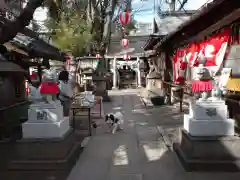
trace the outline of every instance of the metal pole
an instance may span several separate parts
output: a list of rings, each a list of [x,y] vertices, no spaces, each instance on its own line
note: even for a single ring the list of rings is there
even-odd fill
[[[141,58],[137,57],[137,64],[138,62],[137,69],[137,83],[139,88],[142,87],[141,78],[140,64],[140,59]]]
[[[117,89],[117,73],[116,70],[117,72],[116,63],[116,59],[118,58],[114,57],[113,62],[113,89]]]

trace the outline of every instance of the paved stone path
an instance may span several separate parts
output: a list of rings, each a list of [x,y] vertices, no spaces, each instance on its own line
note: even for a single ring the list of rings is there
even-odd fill
[[[147,109],[142,107],[139,98],[134,90],[127,91],[116,91],[111,93],[113,102],[104,104],[105,113],[117,111],[122,111],[125,119],[124,130],[113,135],[108,133],[104,127],[98,128],[96,134],[91,138],[80,157],[77,163],[73,169],[67,180],[209,180],[240,180],[240,173],[188,173],[184,171],[175,154],[171,150],[171,141],[176,140],[176,128],[182,124],[181,116],[178,112],[178,108],[170,107],[166,107]]]

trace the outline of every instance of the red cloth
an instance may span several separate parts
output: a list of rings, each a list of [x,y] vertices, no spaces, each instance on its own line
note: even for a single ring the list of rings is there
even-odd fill
[[[209,80],[195,80],[193,81],[192,82],[192,91],[194,92],[198,92],[211,91],[214,87],[211,81]]]
[[[33,80],[37,79],[38,77],[39,76],[35,73],[33,73],[30,75],[30,79]]]
[[[187,62],[181,62],[180,65],[180,69],[182,70],[186,70],[187,68],[187,64],[188,66]]]
[[[58,94],[59,92],[59,88],[57,84],[55,83],[42,83],[40,87],[40,93],[43,94]]]
[[[180,76],[176,79],[175,84],[180,85],[180,84],[184,84],[185,80],[185,78]]]

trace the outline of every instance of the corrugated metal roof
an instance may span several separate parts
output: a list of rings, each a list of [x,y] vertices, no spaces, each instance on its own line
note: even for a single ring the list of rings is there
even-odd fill
[[[159,31],[158,33],[162,35],[166,35],[173,32],[181,25],[190,19],[190,15],[183,15],[181,16],[167,16],[156,18],[156,19],[158,26]]]
[[[202,15],[206,14],[213,9],[223,2],[227,0],[216,0],[214,1],[210,1],[208,2],[204,5],[198,10],[197,11],[197,12],[192,15],[191,18],[183,23],[177,28],[173,31],[171,32],[161,40],[156,47],[157,48],[159,47],[166,42],[172,37],[179,32],[180,32],[185,28],[190,25],[191,25],[191,23],[195,21],[201,17]]]

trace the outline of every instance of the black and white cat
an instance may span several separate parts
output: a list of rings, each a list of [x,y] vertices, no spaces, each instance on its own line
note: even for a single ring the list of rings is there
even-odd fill
[[[121,112],[118,112],[114,113],[110,113],[105,116],[105,122],[108,126],[110,129],[112,133],[112,134],[116,134],[115,133],[118,129],[123,130],[123,123],[124,125],[123,114]]]

